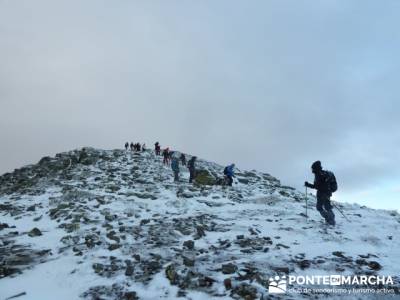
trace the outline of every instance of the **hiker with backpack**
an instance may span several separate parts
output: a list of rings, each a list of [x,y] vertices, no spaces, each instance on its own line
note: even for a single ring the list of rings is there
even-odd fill
[[[126,142],[125,145],[126,152],[128,150],[129,146],[129,142]]]
[[[182,165],[182,166],[186,166],[186,156],[182,153],[180,157],[180,158]]]
[[[179,160],[177,156],[175,154],[172,158],[171,167],[174,173],[174,182],[178,182],[179,180],[179,174],[180,170],[179,165]]]
[[[163,162],[165,165],[169,165],[170,155],[170,153],[169,148],[165,148],[167,149],[164,149],[163,154]]]
[[[335,225],[335,216],[333,212],[333,208],[330,199],[332,195],[337,189],[337,184],[336,179],[333,173],[329,171],[322,169],[321,161],[316,161],[311,165],[312,172],[315,176],[314,184],[311,184],[306,181],[304,186],[317,190],[317,200],[316,209],[320,212],[321,216],[325,218],[326,222],[330,225]]]
[[[135,146],[132,141],[130,144],[130,150],[133,152],[135,150]]]
[[[195,164],[197,158],[198,157],[194,156],[188,161],[188,168],[190,176],[189,179],[189,183],[192,183],[195,178],[196,173],[196,169]]]
[[[224,172],[224,174],[227,180],[227,184],[230,186],[232,186],[233,182],[233,177],[235,177],[234,171],[235,165],[236,164],[232,164],[230,165],[225,167]]]

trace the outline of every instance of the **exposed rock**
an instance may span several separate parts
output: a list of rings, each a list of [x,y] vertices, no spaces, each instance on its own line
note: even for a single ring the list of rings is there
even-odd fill
[[[278,273],[282,273],[289,274],[289,267],[272,267],[273,270]]]
[[[37,222],[41,220],[43,216],[44,215],[40,215],[40,216],[33,219],[34,222]]]
[[[231,263],[227,263],[229,264],[223,264],[222,267],[222,273],[227,274],[232,274],[236,272],[238,268],[237,267],[237,266]]]
[[[133,257],[137,262],[140,262],[141,260],[141,258],[139,254],[134,254]]]
[[[27,211],[35,211],[36,209],[36,205],[31,205],[33,206],[29,206],[27,209]]]
[[[199,277],[198,284],[201,287],[210,287],[217,281],[212,278],[207,276],[205,276],[200,278]]]
[[[279,243],[277,245],[276,243],[276,248],[279,249],[282,247],[283,248],[288,249],[291,247],[286,245]]]
[[[195,244],[193,240],[187,240],[189,241],[185,241],[183,244],[184,247],[190,250],[193,250],[194,248],[194,244]]]
[[[209,171],[204,169],[205,170],[198,170],[196,174],[195,181],[197,184],[204,185],[214,185],[216,180],[211,174]]]
[[[112,231],[108,232],[106,236],[111,240],[115,241],[118,245],[120,243],[120,239],[117,235],[116,237],[116,233],[115,231]]]
[[[179,277],[175,269],[175,266],[172,264],[167,267],[165,272],[166,276],[172,285],[176,285],[178,283]]]
[[[137,292],[132,291],[130,292],[125,292],[122,299],[125,300],[139,300],[139,298],[136,293]]]
[[[332,252],[333,255],[341,258],[346,258],[343,253],[344,252],[339,251],[336,251]]]
[[[185,266],[190,267],[194,267],[195,263],[195,260],[192,258],[185,256],[183,256],[183,262]]]
[[[226,278],[224,281],[224,285],[227,290],[233,289],[232,288],[232,282],[230,278]]]
[[[104,269],[104,265],[99,263],[96,263],[92,265],[93,269],[94,269],[95,273],[100,274]]]
[[[378,262],[374,261],[370,261],[368,264],[368,267],[373,270],[377,271],[382,269],[382,267]]]
[[[122,246],[119,244],[113,244],[109,245],[108,249],[109,251],[113,251],[120,248]]]
[[[309,260],[300,260],[302,261],[298,261],[297,263],[299,267],[303,270],[310,267],[311,263]]]
[[[198,226],[196,227],[197,233],[195,239],[199,239],[205,236],[206,236],[204,227],[202,226]]]
[[[125,273],[126,276],[132,276],[134,273],[134,269],[133,265],[129,264],[131,265],[127,265]]]
[[[9,225],[6,223],[0,223],[0,231],[6,228],[9,228]]]
[[[31,237],[35,237],[43,235],[42,234],[42,233],[39,229],[35,227],[36,228],[34,228],[27,234]]]
[[[238,286],[234,288],[233,287],[232,294],[234,295],[236,294],[246,300],[253,300],[258,299],[257,290],[258,289],[253,286],[248,284],[242,284]]]

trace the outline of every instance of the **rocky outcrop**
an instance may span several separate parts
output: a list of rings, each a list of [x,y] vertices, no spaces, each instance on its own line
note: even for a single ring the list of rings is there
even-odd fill
[[[354,218],[351,229],[340,224],[334,229],[324,227],[317,212],[309,208],[307,221],[304,214],[304,195],[290,187],[282,186],[276,178],[264,173],[238,170],[234,187],[219,186],[217,182],[224,172],[222,166],[199,159],[198,164],[199,171],[194,184],[189,184],[186,169],[182,170],[182,181],[174,184],[171,170],[149,151],[134,153],[118,150],[106,151],[87,148],[59,154],[41,159],[38,164],[25,167],[0,177],[0,278],[18,276],[25,272],[35,272],[37,264],[55,263],[67,257],[77,263],[69,266],[64,279],[73,289],[69,275],[89,283],[86,291],[77,293],[75,298],[94,299],[108,299],[193,298],[192,291],[204,298],[229,297],[233,299],[266,299],[270,277],[276,275],[300,274],[316,269],[337,274],[379,274],[388,270],[386,249],[397,249],[400,243],[392,229],[400,222],[399,213],[377,213],[366,208],[347,206],[348,213]],[[380,222],[389,230],[368,227],[364,219],[379,215]],[[301,294],[299,299],[317,299],[313,294]],[[309,202],[316,200],[310,196]],[[89,278],[78,277],[83,274]],[[101,285],[91,283],[100,281]]]

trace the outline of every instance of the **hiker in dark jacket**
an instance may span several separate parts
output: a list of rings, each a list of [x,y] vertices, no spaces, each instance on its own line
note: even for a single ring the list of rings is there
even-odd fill
[[[192,183],[196,175],[196,170],[195,163],[197,158],[198,157],[194,156],[188,161],[188,167],[190,175],[189,179],[189,183]]]
[[[160,154],[161,156],[161,147],[158,141],[157,143],[156,141],[155,146],[155,154],[159,156]]]
[[[165,165],[169,165],[170,155],[170,153],[169,148],[167,148],[163,150],[163,162]]]
[[[135,146],[132,141],[130,144],[130,150],[133,151],[135,150]]]
[[[129,143],[127,141],[125,144],[125,148],[127,151],[129,147]]]
[[[305,186],[309,188],[316,189],[317,191],[317,200],[316,209],[320,212],[321,216],[325,218],[326,222],[331,225],[335,225],[335,216],[333,212],[331,203],[329,198],[333,195],[328,182],[328,172],[323,170],[322,166],[320,161],[316,161],[311,165],[312,172],[315,176],[314,184],[311,184],[305,181]]]
[[[235,165],[236,164],[232,164],[230,165],[226,167],[225,167],[224,171],[224,175],[225,175],[228,181],[228,185],[231,186],[232,186],[233,182],[233,177],[235,177],[234,171]]]
[[[186,166],[186,156],[182,153],[180,157],[180,158],[182,165],[182,166]]]

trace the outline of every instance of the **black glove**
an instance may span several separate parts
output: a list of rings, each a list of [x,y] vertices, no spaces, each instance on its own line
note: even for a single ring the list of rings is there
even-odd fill
[[[311,184],[306,181],[304,185],[309,188],[313,187],[312,186]]]

